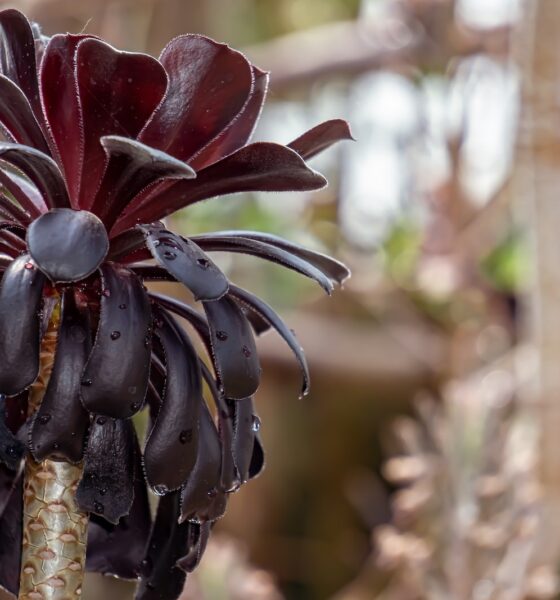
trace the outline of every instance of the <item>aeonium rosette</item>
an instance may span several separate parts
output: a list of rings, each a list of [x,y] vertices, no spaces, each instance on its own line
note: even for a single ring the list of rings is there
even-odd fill
[[[0,459],[4,464],[1,477],[9,481],[24,455],[84,464],[83,476],[76,493],[80,507],[92,515],[87,558],[89,568],[127,578],[143,577],[143,599],[155,588],[160,599],[177,596],[186,575],[199,561],[212,523],[224,513],[228,494],[259,472],[264,462],[253,399],[261,373],[254,336],[272,327],[285,339],[302,367],[306,392],[309,375],[304,356],[293,334],[266,302],[232,284],[207,254],[216,251],[242,252],[272,261],[315,280],[329,293],[350,274],[341,263],[270,234],[231,230],[185,238],[167,229],[161,219],[200,200],[235,192],[316,190],[327,182],[304,162],[336,141],[351,138],[347,125],[339,119],[321,124],[287,145],[249,142],[266,96],[268,74],[251,65],[241,53],[201,35],[184,35],[171,41],[157,60],[147,55],[119,51],[95,36],[66,34],[44,39],[19,11],[0,11],[0,121],[10,142],[0,142],[0,387],[7,419],[0,425]],[[26,392],[39,376],[41,341],[54,311],[59,311],[54,366],[40,406],[27,421]],[[171,297],[148,291],[144,283],[160,280],[182,283],[202,306],[201,312]],[[13,591],[18,558],[12,549],[1,557],[0,583]],[[149,411],[149,430],[141,450],[131,417],[143,410]],[[203,342],[211,367],[207,367],[177,317],[188,320]],[[162,496],[152,525],[146,488]],[[204,380],[214,408],[211,412],[203,393]],[[4,517],[11,502],[5,491]]]

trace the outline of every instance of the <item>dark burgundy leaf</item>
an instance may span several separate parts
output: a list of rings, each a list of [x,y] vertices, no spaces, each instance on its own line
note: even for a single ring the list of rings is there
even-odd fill
[[[243,147],[251,137],[261,112],[267,92],[269,78],[269,74],[257,68],[252,65],[254,84],[249,98],[241,112],[219,135],[196,154],[190,162],[191,166],[198,171]]]
[[[298,256],[287,250],[259,240],[233,236],[229,237],[223,236],[208,237],[204,240],[201,235],[198,239],[202,248],[208,251],[222,251],[243,253],[253,255],[274,262],[297,272],[317,281],[326,292],[330,295],[334,288],[331,278],[309,261]]]
[[[25,445],[14,435],[8,426],[6,416],[6,400],[5,396],[0,395],[0,462],[13,471],[17,470],[21,463],[25,450]]]
[[[339,141],[346,140],[354,140],[347,122],[340,119],[335,119],[321,123],[291,142],[288,146],[297,152],[304,160],[308,160]]]
[[[41,93],[49,131],[53,140],[63,168],[73,208],[78,208],[79,189],[84,155],[84,142],[82,113],[77,91],[75,55],[77,46],[81,41],[93,37],[89,35],[58,34],[52,37],[46,47],[40,70]]]
[[[186,164],[159,150],[154,149],[139,142],[118,136],[106,136],[101,138],[101,143],[107,155],[108,163],[101,185],[91,209],[94,213],[99,215],[109,230],[119,216],[136,195],[157,182],[184,179],[192,179],[196,177],[196,173]]]
[[[26,422],[28,418],[28,404],[29,390],[26,390],[15,396],[5,397],[5,422],[12,433],[17,434],[19,440],[20,431],[22,427]]]
[[[17,227],[14,223],[7,226],[9,227],[0,226],[0,239],[11,248],[18,254],[22,253],[26,250],[26,246],[24,240],[12,231]]]
[[[202,523],[193,523],[194,535],[194,541],[190,550],[185,556],[178,560],[176,564],[187,573],[192,572],[199,565],[207,545],[210,534],[212,523],[208,522],[204,522]]]
[[[0,11],[0,58],[1,72],[18,86],[27,97],[37,117],[41,118],[42,113],[40,104],[35,56],[35,45],[33,33],[28,20],[23,14],[13,8]]]
[[[106,159],[104,151],[99,142],[101,137],[112,134],[133,138],[137,136],[154,110],[163,98],[167,85],[167,76],[160,63],[149,55],[118,51],[101,40],[90,38],[82,41],[78,44],[76,55],[76,75],[83,116],[84,134],[84,159],[80,190],[80,207],[88,208],[93,200],[105,167]]]
[[[146,244],[144,234],[136,228],[132,228],[125,231],[110,240],[110,246],[108,258],[113,261],[122,263],[126,261],[127,257],[135,256],[140,252],[146,249]],[[150,259],[152,255],[148,252]]]
[[[46,205],[39,191],[25,179],[12,172],[10,172],[0,167],[0,183],[13,198],[32,218],[37,218],[44,212],[48,210]]]
[[[144,401],[148,383],[151,346],[151,307],[146,293],[140,280],[130,270],[106,262],[101,268],[103,283],[99,323],[94,346],[83,373],[81,394],[83,404],[88,411],[116,418],[128,418],[140,410]]]
[[[233,405],[234,413],[234,456],[235,464],[241,483],[245,483],[249,478],[249,469],[253,455],[256,436],[260,428],[260,419],[255,413],[253,399],[250,397],[235,401]]]
[[[189,237],[203,248],[209,247],[216,243],[218,247],[224,243],[224,238],[242,238],[256,241],[268,244],[286,251],[308,262],[320,270],[334,281],[341,284],[350,276],[350,271],[344,264],[334,259],[329,256],[306,248],[275,235],[269,233],[250,231],[221,231]]]
[[[49,152],[48,147],[28,100],[18,86],[5,76],[0,75],[0,123],[17,143],[24,144],[35,148],[45,153]]]
[[[109,248],[109,242],[106,230],[102,222],[94,215],[87,211],[78,211],[67,208],[58,208],[45,213],[31,224],[27,233],[27,242],[30,253],[40,269],[52,282],[72,282],[82,280],[95,272],[106,256]]]
[[[12,594],[17,595],[19,588],[19,579],[21,564],[21,551],[23,524],[23,476],[20,476],[14,484],[5,507],[0,517],[0,589],[8,590]]]
[[[166,382],[163,400],[153,428],[148,435],[144,452],[145,471],[147,480],[156,493],[162,494],[170,490],[176,490],[184,484],[196,462],[198,449],[199,421],[202,400],[202,381],[196,352],[189,340],[170,315],[162,310],[157,313],[156,318],[159,322],[155,329],[165,355],[166,375]]]
[[[70,207],[62,175],[56,163],[47,155],[30,147],[6,142],[0,142],[0,159],[21,170],[39,190],[48,208]]]
[[[173,298],[160,294],[151,292],[150,296],[156,303],[188,321],[193,327],[204,343],[210,356],[212,349],[208,324],[204,316],[191,307]]]
[[[180,496],[178,491],[168,494],[160,499],[143,566],[143,576],[136,595],[135,600],[176,600],[182,591],[186,577],[185,572],[176,566],[177,561],[189,553],[197,540],[199,531],[196,524],[189,522],[179,524],[180,506]]]
[[[5,195],[0,195],[0,211],[5,219],[14,223],[22,225],[28,225],[31,220],[29,216],[22,209],[17,206],[9,199]]]
[[[136,449],[135,454],[136,461],[135,470],[134,499],[129,514],[121,518],[117,525],[109,524],[105,520],[93,515],[89,524],[86,560],[86,570],[127,579],[136,579],[140,572],[141,566],[151,529],[151,518],[150,509],[146,487],[143,477],[140,450],[135,438]]]
[[[14,485],[19,477],[21,472],[11,470],[4,465],[0,464],[0,520],[8,504]]]
[[[128,515],[133,502],[137,443],[133,424],[131,420],[113,419],[103,416],[95,416],[90,425],[84,465],[84,472],[76,492],[76,500],[82,510],[96,514],[116,525],[122,517]]]
[[[296,152],[284,146],[265,142],[252,144],[198,172],[196,180],[175,182],[159,193],[155,193],[137,207],[131,206],[131,210],[123,216],[119,226],[119,230],[125,229],[138,222],[151,222],[162,218],[180,209],[199,201],[221,195],[249,191],[306,191],[320,189],[327,184],[323,176],[309,168]]]
[[[212,300],[220,298],[228,291],[228,280],[221,271],[196,244],[169,231],[156,223],[149,226],[139,226],[144,233],[147,245],[153,256],[159,263],[163,267],[190,290],[196,300]]]
[[[4,274],[0,287],[0,393],[8,395],[16,395],[32,384],[36,379],[39,369],[40,331],[40,318],[39,314],[45,277],[34,264],[29,255],[22,255],[13,261]]]
[[[83,311],[78,310],[74,301],[73,290],[68,290],[64,293],[62,305],[62,314],[58,331],[54,364],[43,399],[33,419],[30,435],[30,448],[35,460],[41,461],[49,457],[53,457],[75,463],[82,460],[86,433],[89,421],[88,416],[80,401],[80,387],[82,370],[88,357],[91,346],[89,315]]]
[[[229,294],[253,311],[259,315],[273,327],[286,342],[294,354],[300,365],[303,375],[302,395],[306,395],[309,390],[309,383],[310,377],[307,362],[302,348],[294,334],[271,307],[261,299],[247,291],[232,285]]]
[[[197,460],[181,493],[181,521],[197,519],[204,521],[218,519],[222,514],[215,514],[210,510],[215,506],[214,501],[220,492],[221,469],[221,461],[222,451],[218,432],[205,402],[202,402],[200,417],[199,443]]]
[[[222,451],[222,464],[220,490],[227,493],[236,491],[241,485],[236,469],[235,465],[233,444],[234,440],[233,421],[234,417],[234,400],[227,400],[219,390],[218,385],[208,368],[201,360],[200,363],[201,371],[204,379],[207,384],[214,402],[218,419],[220,440]]]
[[[206,312],[211,333],[211,341],[213,352],[213,360],[218,377],[223,386],[224,393],[228,398],[240,399],[250,396],[257,390],[260,379],[260,365],[256,347],[250,324],[242,311],[233,300],[226,296],[219,300],[203,303]]]
[[[197,152],[217,136],[242,110],[251,93],[252,81],[251,66],[242,54],[228,47],[203,36],[190,34],[178,37],[171,41],[163,51],[159,59],[169,75],[169,87],[165,98],[140,135],[140,140],[148,145],[161,149],[178,158],[187,161]]]

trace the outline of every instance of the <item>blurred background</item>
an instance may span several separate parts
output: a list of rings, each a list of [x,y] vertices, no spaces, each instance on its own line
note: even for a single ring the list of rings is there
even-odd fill
[[[271,265],[241,256],[220,262],[232,279],[265,298],[284,316],[306,349],[312,375],[312,395],[300,402],[298,367],[275,334],[262,337],[264,380],[257,399],[267,457],[265,473],[233,497],[196,575],[188,578],[184,600],[369,600],[512,600],[557,598],[560,530],[560,386],[559,293],[560,85],[559,0],[247,0],[21,0],[0,5],[17,7],[41,24],[45,33],[89,31],[124,49],[147,51],[157,56],[169,38],[184,32],[200,32],[243,50],[257,66],[272,71],[269,98],[255,138],[286,143],[326,118],[346,117],[357,141],[344,143],[314,160],[313,167],[327,175],[330,187],[315,194],[247,195],[208,201],[177,215],[173,226],[186,234],[223,229],[260,229],[335,255],[352,267],[353,278],[329,300],[309,282]],[[125,598],[128,583],[97,580],[88,597]]]

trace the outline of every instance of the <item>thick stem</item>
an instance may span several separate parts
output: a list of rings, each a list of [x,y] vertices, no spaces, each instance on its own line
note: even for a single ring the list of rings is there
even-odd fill
[[[88,515],[78,509],[75,499],[75,492],[82,473],[82,466],[59,461],[46,460],[38,463],[30,457],[26,458],[23,503],[24,510],[22,555],[19,600],[74,600],[80,597],[85,566]],[[51,320],[48,331],[43,339],[41,351],[41,369],[39,378],[30,391],[29,414],[33,413],[40,404],[52,370],[58,324],[58,310]]]

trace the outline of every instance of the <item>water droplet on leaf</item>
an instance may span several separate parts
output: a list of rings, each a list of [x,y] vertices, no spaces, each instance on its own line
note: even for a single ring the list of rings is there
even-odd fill
[[[115,330],[116,331],[112,331],[110,335],[111,340],[116,340],[120,338],[121,337],[121,333],[119,331]]]
[[[161,496],[165,495],[169,490],[168,490],[167,486],[161,484],[153,487],[154,492],[158,495]]]
[[[49,414],[46,414],[39,416],[38,421],[39,419],[39,423],[43,425],[48,423],[51,419],[51,415]]]
[[[183,444],[192,442],[193,433],[192,429],[188,429],[186,430],[182,430],[179,437],[179,441]]]
[[[251,428],[253,432],[257,433],[260,429],[261,425],[261,421],[259,417],[257,415],[253,415],[252,418],[252,424]]]

